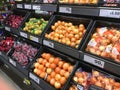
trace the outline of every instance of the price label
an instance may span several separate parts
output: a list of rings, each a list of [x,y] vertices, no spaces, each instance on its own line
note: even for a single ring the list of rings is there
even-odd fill
[[[16,67],[16,62],[10,58],[9,57],[9,62],[14,66]]]
[[[34,75],[35,74],[29,73],[29,77],[35,81],[35,82],[39,84],[40,82],[39,78]]]
[[[37,37],[30,35],[30,40],[37,42],[39,42],[39,39]]]
[[[28,37],[26,33],[22,32],[20,32],[20,35],[23,37],[27,38]]]
[[[83,86],[82,86],[78,84],[77,85],[78,90],[84,90]]]
[[[72,8],[70,7],[60,7],[59,10],[59,12],[64,13],[72,13]]]
[[[29,4],[25,4],[25,9],[31,9],[31,5]]]
[[[0,55],[2,55],[2,52],[0,50]]]
[[[10,27],[5,26],[5,30],[10,32]]]
[[[43,44],[49,47],[54,48],[54,43],[51,42],[46,40],[43,40]]]
[[[100,9],[100,13],[99,16],[109,17],[116,18],[120,18],[120,10],[110,10]]]
[[[88,62],[88,63],[92,64],[101,68],[105,68],[104,67],[105,62],[102,61],[94,58],[87,55],[84,55],[84,61]]]
[[[36,10],[40,10],[41,6],[39,5],[33,5],[33,8],[31,9]]]
[[[17,8],[23,8],[23,5],[21,4],[17,4]]]

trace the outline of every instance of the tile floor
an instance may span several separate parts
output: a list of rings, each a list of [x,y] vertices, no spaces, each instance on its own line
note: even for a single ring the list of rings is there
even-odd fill
[[[23,90],[21,89],[7,76],[1,69],[0,72],[0,90]]]

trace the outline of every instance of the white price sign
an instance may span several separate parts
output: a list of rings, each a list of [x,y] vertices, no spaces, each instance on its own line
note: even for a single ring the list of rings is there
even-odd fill
[[[23,8],[23,5],[21,4],[17,4],[17,8]]]
[[[40,8],[40,5],[33,5],[33,8],[31,9],[36,10],[40,10],[41,6]]]
[[[83,86],[82,86],[78,84],[77,85],[78,90],[84,90]]]
[[[10,31],[10,27],[5,26],[5,30],[8,31]]]
[[[70,7],[60,7],[59,10],[59,12],[64,13],[72,13],[72,8]]]
[[[27,38],[28,37],[26,33],[22,32],[20,32],[20,35],[23,37]]]
[[[46,40],[43,40],[43,44],[49,47],[54,48],[54,43],[51,42]]]
[[[16,67],[16,62],[10,58],[9,57],[9,62],[14,66]]]
[[[120,10],[110,10],[100,9],[100,13],[99,16],[109,17],[116,18],[120,18]]]
[[[37,42],[39,42],[39,39],[37,37],[30,35],[30,40]]]
[[[35,82],[39,84],[40,82],[39,78],[34,75],[35,74],[29,73],[29,77],[35,81]]]
[[[104,68],[105,62],[102,61],[94,58],[87,55],[84,55],[84,61],[88,62],[88,63],[92,64],[101,68]]]
[[[31,5],[30,4],[26,4],[24,5],[25,7],[23,8],[27,9],[31,9]]]

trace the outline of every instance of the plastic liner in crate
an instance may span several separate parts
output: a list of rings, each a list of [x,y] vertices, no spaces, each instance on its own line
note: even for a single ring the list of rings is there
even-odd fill
[[[31,71],[29,73],[29,77],[38,85],[45,90],[54,90],[58,89],[57,90],[61,89],[64,90],[64,88],[67,82],[68,82],[72,72],[73,72],[75,67],[76,67],[77,61],[74,61],[72,58],[65,55],[57,51],[51,49],[47,47],[43,46],[44,47],[41,47],[39,54],[36,59],[36,60],[31,67]]]
[[[9,62],[15,67],[23,73],[28,76],[28,71],[29,67],[33,61],[36,56],[37,56],[40,46],[40,45],[37,44],[33,42],[26,39],[22,39],[20,38],[15,44],[11,50],[8,54],[9,58]]]
[[[78,66],[74,72],[73,76],[72,76],[71,80],[67,86],[65,90],[74,90],[72,89],[79,90],[110,90],[119,89],[120,87],[120,78],[107,73],[107,72],[101,70],[97,68],[90,65],[86,64],[82,62],[80,62]],[[116,86],[117,85],[119,86]]]
[[[14,9],[7,17],[4,22],[5,28],[5,30],[13,33],[19,35],[19,29],[20,25],[24,22],[25,18],[27,18],[27,17],[29,14],[29,12],[24,10],[16,9]]]
[[[118,69],[120,68],[119,61],[120,63],[119,54],[120,56],[119,51],[119,41],[120,33],[119,35],[120,31],[119,33],[120,24],[118,23],[111,22],[107,21],[101,21],[97,20],[99,21],[95,21],[92,28],[91,27],[91,31],[88,35],[81,49],[82,52],[83,50],[83,55],[80,57],[85,61],[89,63],[97,66],[101,68],[105,68],[103,69],[106,70],[115,74],[120,75],[120,73]]]
[[[10,34],[6,32],[1,31],[3,32],[2,33],[0,37],[0,56],[1,56],[6,59],[8,59],[8,56],[7,55],[13,46],[16,40],[17,36],[13,35],[14,34]]]
[[[42,43],[42,36],[41,38],[42,34],[42,33],[46,27],[50,18],[50,15],[45,15],[32,13],[27,17],[29,18],[26,18],[25,22],[21,25],[20,30],[20,36],[27,38],[31,40],[40,43],[38,42]]]
[[[78,18],[65,16],[55,15],[51,21],[49,25],[46,29],[46,31],[44,33],[43,45],[45,45],[51,48],[53,48],[59,51],[71,56],[75,58],[79,58],[79,50],[81,47],[82,43],[83,43],[85,38],[86,38],[87,33],[89,32],[89,28],[91,27],[92,21],[93,20],[82,18]],[[69,26],[64,26],[67,25]],[[56,30],[53,30],[54,29]]]

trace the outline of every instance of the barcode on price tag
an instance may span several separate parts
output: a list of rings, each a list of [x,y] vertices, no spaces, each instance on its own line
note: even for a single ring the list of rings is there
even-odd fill
[[[78,84],[77,85],[78,90],[84,90],[83,86],[82,86]]]
[[[17,8],[23,8],[23,5],[21,4],[17,4]]]
[[[37,37],[30,35],[30,40],[37,42],[39,42],[39,39]]]
[[[33,5],[33,8],[31,9],[36,10],[40,10],[41,6],[39,5]]]
[[[39,84],[40,82],[39,78],[34,75],[35,74],[29,73],[29,77],[35,81],[35,82]]]
[[[24,7],[25,5],[25,9],[31,9],[31,5],[29,4],[25,4]]]
[[[5,30],[8,31],[10,31],[10,27],[5,26]]]
[[[54,43],[51,42],[46,40],[43,40],[43,44],[49,47],[54,48]]]
[[[120,18],[120,10],[110,10],[100,9],[100,13],[99,16],[109,17],[114,18]]]
[[[9,62],[14,66],[16,67],[16,62],[10,58],[9,57]]]
[[[26,33],[22,32],[20,32],[20,35],[23,37],[27,38],[28,37]]]
[[[70,7],[60,7],[59,12],[64,13],[72,13],[72,8]]]
[[[94,58],[87,55],[84,55],[84,61],[88,62],[88,63],[92,64],[101,68],[105,68],[104,67],[105,62],[102,61]]]

